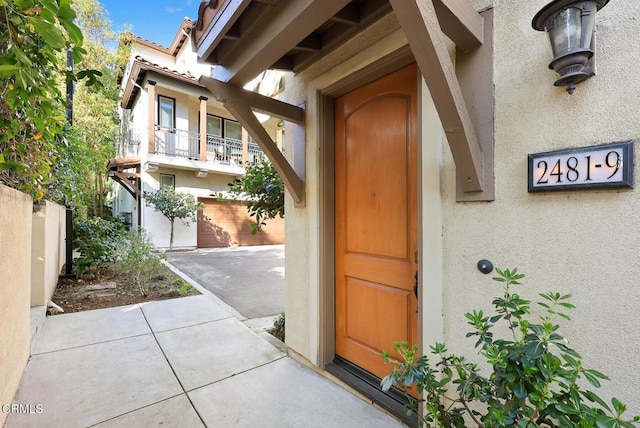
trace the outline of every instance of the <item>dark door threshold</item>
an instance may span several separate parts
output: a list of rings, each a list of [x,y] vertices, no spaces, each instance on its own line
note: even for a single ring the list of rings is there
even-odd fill
[[[348,385],[388,411],[410,427],[418,427],[418,417],[415,412],[408,416],[405,408],[408,404],[408,400],[404,394],[395,388],[386,393],[381,390],[380,383],[381,379],[369,372],[338,356],[336,356],[333,362],[327,365],[325,369]]]

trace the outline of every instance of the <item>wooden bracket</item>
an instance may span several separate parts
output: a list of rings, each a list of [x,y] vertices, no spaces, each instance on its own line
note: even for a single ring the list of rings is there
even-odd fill
[[[129,193],[137,200],[141,197],[141,193],[139,189],[135,184],[130,181],[130,178],[139,178],[141,174],[137,173],[131,173],[120,171],[111,171],[111,177],[117,182],[122,185],[125,190]]]
[[[482,161],[483,189],[477,192],[465,192],[461,184],[462,177],[458,174],[457,187],[457,201],[462,202],[485,201],[495,201],[494,154],[494,117],[493,48],[493,9],[488,9],[480,14],[484,21],[484,42],[479,48],[464,52],[458,49],[456,60],[456,72],[463,96],[466,102],[468,109],[480,146]]]
[[[457,182],[463,196],[457,200],[493,200],[493,99],[492,62],[493,46],[486,39],[492,40],[492,25],[483,25],[488,21],[473,10],[468,0],[389,0],[402,28],[411,31],[404,31],[417,63],[432,96],[447,138],[456,166]],[[472,49],[468,52],[482,51],[490,60],[487,65],[486,58],[481,61],[469,61],[471,70],[475,65],[488,66],[490,70],[482,76],[491,79],[488,87],[483,81],[482,87],[491,89],[475,95],[475,86],[461,82],[456,74],[442,31],[448,34],[453,34],[452,39],[462,44],[461,50]],[[478,137],[480,127],[478,121],[479,117],[483,121],[482,130],[486,130],[488,124],[491,128],[490,139],[484,144]],[[486,123],[481,106],[491,109],[491,124]],[[438,4],[439,16],[435,12],[434,1]],[[484,160],[490,155],[491,165]],[[447,20],[440,23],[439,18]],[[468,71],[464,77],[470,76]],[[478,22],[484,23],[479,27]]]
[[[299,124],[304,124],[304,110],[299,107],[273,99],[257,93],[238,88],[232,85],[203,75],[199,80],[200,84],[204,86],[213,94],[247,131],[260,147],[274,166],[294,200],[296,207],[301,207],[305,205],[304,184],[303,180],[304,170],[298,175],[271,138],[266,130],[254,115],[253,110]],[[294,144],[296,148],[300,144]]]

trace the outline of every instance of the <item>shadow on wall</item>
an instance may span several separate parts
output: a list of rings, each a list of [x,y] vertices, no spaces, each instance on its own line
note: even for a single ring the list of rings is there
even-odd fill
[[[220,247],[226,247],[238,244],[233,239],[230,233],[218,225],[213,223],[212,219],[207,216],[200,210],[198,213],[198,247],[207,247],[211,246]]]
[[[251,232],[251,224],[255,219],[248,214],[246,204],[236,201],[216,201],[200,199],[205,204],[205,208],[198,213],[198,248],[257,245],[280,244],[284,243],[284,218],[277,218],[266,221],[267,225],[263,227],[261,231],[254,235]]]

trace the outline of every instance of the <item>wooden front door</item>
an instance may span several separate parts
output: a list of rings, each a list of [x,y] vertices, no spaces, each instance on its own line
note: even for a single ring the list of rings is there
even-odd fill
[[[335,198],[336,312],[336,355],[381,378],[392,370],[383,361],[379,352],[393,350],[393,342],[404,340],[417,345],[417,299],[414,294],[414,284],[417,267],[417,73],[415,63],[338,98],[335,103],[336,181]]]

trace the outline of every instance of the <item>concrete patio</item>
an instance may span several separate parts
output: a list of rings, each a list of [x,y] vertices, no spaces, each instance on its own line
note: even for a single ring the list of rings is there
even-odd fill
[[[230,314],[225,305],[208,293],[203,295],[136,305],[61,315],[46,318],[32,345],[32,354],[13,402],[22,405],[26,413],[10,413],[4,427],[128,427],[132,426],[195,427],[399,427],[403,425],[336,384],[291,358]]]

